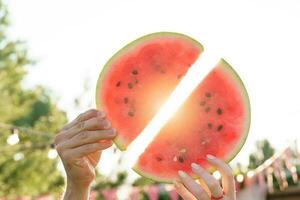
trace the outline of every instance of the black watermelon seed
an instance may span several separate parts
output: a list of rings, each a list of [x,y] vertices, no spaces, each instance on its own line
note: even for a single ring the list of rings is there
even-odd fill
[[[131,118],[132,117],[134,116],[134,112],[133,111],[129,111],[128,114]]]
[[[212,123],[208,123],[207,125],[210,130],[212,127]]]
[[[124,99],[124,103],[126,104],[130,101],[129,100],[126,96]]]
[[[206,101],[202,101],[198,104],[200,104],[200,106],[204,106],[206,103]]]
[[[209,98],[212,96],[211,93],[207,92],[206,91],[205,95],[208,99]]]
[[[166,72],[166,71],[162,69],[161,68],[160,73],[165,74]]]
[[[217,110],[217,114],[220,115],[222,114],[222,112],[221,108],[218,108]]]
[[[178,156],[178,160],[180,163],[184,163],[184,157],[182,156]]]
[[[205,110],[206,114],[207,113],[212,109],[210,107],[206,107]]]
[[[128,83],[128,88],[131,89],[133,88],[133,84],[132,83]]]
[[[156,156],[156,160],[160,162],[161,161],[163,160],[161,156]]]
[[[133,70],[132,73],[133,75],[137,75],[138,73],[138,71],[137,70]]]
[[[177,79],[181,79],[182,75],[183,74],[179,74],[178,76],[177,74]]]
[[[116,87],[119,87],[121,85],[121,81],[119,81],[116,83]]]
[[[135,80],[135,84],[139,83],[138,82],[138,80]]]
[[[217,128],[217,131],[221,131],[223,129],[223,125],[219,125]]]

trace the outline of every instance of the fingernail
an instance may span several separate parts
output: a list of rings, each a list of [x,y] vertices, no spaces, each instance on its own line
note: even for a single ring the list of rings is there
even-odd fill
[[[188,175],[184,172],[180,170],[179,169],[178,174],[181,178],[186,178],[187,176]]]
[[[209,153],[206,157],[207,157],[207,159],[212,160],[216,159],[214,158],[216,157],[210,154]]]
[[[191,166],[192,168],[197,169],[201,169],[199,165],[195,163],[192,163]]]

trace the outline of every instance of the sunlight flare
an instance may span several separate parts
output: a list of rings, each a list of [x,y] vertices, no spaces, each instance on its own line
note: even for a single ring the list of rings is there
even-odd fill
[[[163,105],[158,112],[146,127],[131,144],[130,144],[126,153],[127,163],[128,167],[132,167],[137,161],[139,157],[144,151],[146,147],[150,144],[161,129],[174,114],[189,96],[197,86],[206,76],[216,64],[220,58],[214,54],[207,53],[207,51],[202,54],[190,68],[187,73],[183,78],[176,88],[171,94],[167,101]],[[216,56],[210,56],[214,55]]]

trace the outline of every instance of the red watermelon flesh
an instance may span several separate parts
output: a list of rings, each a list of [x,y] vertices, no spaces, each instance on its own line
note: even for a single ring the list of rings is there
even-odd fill
[[[206,158],[207,153],[213,155],[226,161],[230,161],[239,151],[246,139],[248,133],[250,122],[250,106],[247,93],[241,80],[232,68],[223,60],[218,64],[197,87],[183,105],[179,109],[176,113],[165,125],[157,136],[140,157],[134,169],[140,174],[149,178],[160,181],[169,182],[178,178],[177,174],[178,170],[183,170],[192,175],[190,164],[194,162],[199,164],[208,169],[209,167]]]
[[[126,148],[146,126],[153,117],[170,94],[174,90],[181,78],[195,61],[203,50],[201,44],[189,37],[184,35],[175,33],[162,32],[148,35],[141,38],[133,42],[126,46],[113,56],[104,67],[98,79],[96,97],[97,107],[105,112],[107,118],[118,131],[118,135],[114,140],[116,144],[121,150],[125,150]]]

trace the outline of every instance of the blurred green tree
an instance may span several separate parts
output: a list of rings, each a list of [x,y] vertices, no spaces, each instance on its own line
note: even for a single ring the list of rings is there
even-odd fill
[[[111,177],[104,176],[98,173],[100,172],[96,171],[97,175],[95,180],[95,184],[93,188],[94,189],[98,191],[101,191],[103,189],[112,188],[116,188],[124,184],[125,181],[128,175],[127,172],[123,171],[118,172],[115,180],[112,180]]]
[[[23,89],[22,82],[26,76],[27,68],[35,63],[29,59],[26,44],[21,41],[15,41],[8,36],[9,22],[7,9],[2,0],[0,0],[0,124],[0,186],[0,197],[5,196],[11,198],[22,195],[30,195],[34,196],[46,193],[54,193],[61,189],[64,181],[60,173],[57,168],[57,159],[48,159],[48,153],[53,135],[50,133],[55,133],[66,121],[66,115],[63,111],[59,110],[55,102],[50,97],[50,93],[40,85],[32,89]],[[12,131],[16,133],[16,129],[6,127],[2,124],[10,124],[27,128],[36,132],[18,130],[19,142],[14,145],[8,145],[7,140]]]
[[[274,155],[275,151],[274,149],[268,140],[264,139],[256,142],[256,152],[250,154],[249,159],[249,163],[248,168],[250,169],[254,169],[261,165],[262,164],[268,159]]]

